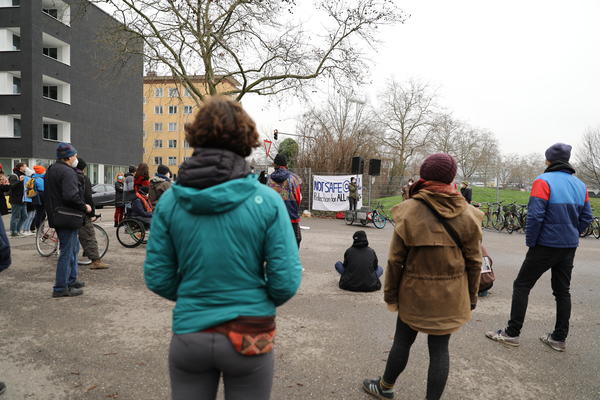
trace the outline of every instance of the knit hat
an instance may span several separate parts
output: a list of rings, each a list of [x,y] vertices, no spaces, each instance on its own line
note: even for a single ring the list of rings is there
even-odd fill
[[[421,178],[430,181],[437,181],[449,184],[454,180],[457,170],[457,164],[453,157],[446,153],[437,153],[427,157],[420,167],[420,174]]]
[[[60,143],[57,148],[56,153],[56,158],[60,160],[61,159],[66,159],[71,157],[76,154],[77,154],[77,150],[69,143]]]
[[[157,169],[157,173],[163,175],[168,175],[166,174],[171,172],[170,171],[168,167],[164,165],[160,164]]]
[[[287,166],[287,161],[286,157],[282,154],[277,154],[274,160],[274,164],[277,166]]]
[[[353,242],[353,247],[365,247],[369,245],[366,232],[361,230],[362,231],[356,231],[353,236],[354,244]]]
[[[46,171],[46,170],[43,166],[39,165],[35,165],[33,168],[36,174],[43,175]]]
[[[564,161],[568,162],[570,158],[572,146],[562,143],[556,143],[547,149],[545,153],[546,160],[551,161]]]

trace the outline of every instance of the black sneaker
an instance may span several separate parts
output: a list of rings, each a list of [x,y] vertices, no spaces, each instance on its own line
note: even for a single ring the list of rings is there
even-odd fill
[[[1,395],[6,392],[6,385],[2,382],[0,382],[0,395]]]
[[[74,288],[69,288],[63,291],[53,291],[52,297],[54,298],[78,296],[83,294],[83,290],[82,289]]]
[[[365,379],[363,382],[363,390],[367,393],[378,399],[394,399],[394,394],[393,389],[388,389],[384,390],[381,385],[381,378],[376,379]]]
[[[80,281],[76,281],[71,285],[69,285],[69,288],[80,289],[84,287],[85,287],[85,282]]]

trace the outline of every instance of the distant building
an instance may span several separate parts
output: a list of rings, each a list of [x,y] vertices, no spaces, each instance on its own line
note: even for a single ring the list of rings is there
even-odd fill
[[[91,3],[71,0],[0,0],[0,161],[8,171],[15,163],[23,161],[32,164],[48,164],[54,161],[57,142],[71,142],[88,163],[91,180],[95,183],[112,182],[116,173],[128,165],[140,162],[142,158],[142,116],[143,60],[141,55],[124,57],[119,51],[116,37],[109,38],[118,22]]]
[[[149,73],[144,79],[144,153],[143,160],[149,165],[151,176],[155,173],[158,165],[163,164],[169,167],[173,174],[177,173],[179,165],[192,155],[193,149],[189,147],[185,139],[185,124],[192,121],[198,109],[196,103],[188,90],[181,85],[179,81],[170,76],[158,76],[153,73]],[[218,87],[220,93],[239,87],[239,83],[234,78],[227,78]],[[192,78],[195,86],[202,94],[207,93],[205,86],[205,79],[202,75]]]

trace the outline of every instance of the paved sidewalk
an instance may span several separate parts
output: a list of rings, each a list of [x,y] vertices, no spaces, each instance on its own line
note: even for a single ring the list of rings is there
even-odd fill
[[[152,400],[169,398],[169,385],[166,362],[170,333],[171,303],[156,296],[144,288],[142,270],[145,248],[125,249],[116,240],[108,210],[103,225],[112,239],[106,261],[113,265],[109,270],[90,271],[83,266],[80,278],[86,282],[85,294],[77,298],[51,299],[51,292],[56,259],[38,257],[33,238],[13,239],[13,266],[0,275],[0,378],[10,386],[2,400],[40,399],[111,399]],[[486,233],[485,242],[495,261],[494,265],[498,280],[489,298],[482,299],[472,321],[451,338],[451,370],[447,389],[443,398],[447,400],[539,399],[600,400],[600,266],[600,240],[584,240],[577,257],[572,287],[573,306],[572,331],[566,354],[559,354],[543,346],[538,339],[538,335],[551,330],[554,322],[554,302],[551,292],[549,274],[544,276],[532,293],[521,348],[507,348],[485,339],[484,330],[505,326],[509,311],[512,282],[525,254],[523,235]],[[361,379],[382,374],[394,331],[395,317],[383,307],[382,293],[358,294],[340,291],[333,265],[351,243],[352,232],[363,227],[348,227],[342,221],[306,219],[301,223],[312,229],[303,231],[302,260],[306,269],[301,289],[294,299],[279,310],[276,355],[277,360],[273,399],[368,399],[360,390]],[[424,399],[428,359],[425,336],[420,335],[415,343],[407,369],[397,383],[397,399]],[[385,267],[391,227],[379,230],[366,227],[370,242]]]

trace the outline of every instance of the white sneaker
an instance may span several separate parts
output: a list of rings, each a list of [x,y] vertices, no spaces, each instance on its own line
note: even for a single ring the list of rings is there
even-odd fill
[[[29,231],[24,231],[20,232],[20,235],[25,236],[25,237],[33,235],[33,233]]]

